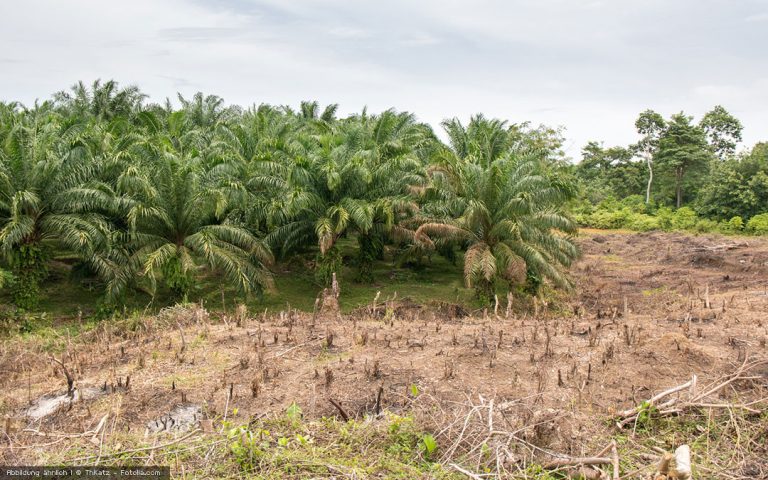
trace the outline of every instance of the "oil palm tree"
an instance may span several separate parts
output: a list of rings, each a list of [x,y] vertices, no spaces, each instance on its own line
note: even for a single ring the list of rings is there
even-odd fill
[[[40,282],[47,274],[47,264],[54,252],[65,251],[87,261],[96,246],[103,244],[106,230],[106,223],[102,213],[108,212],[112,205],[110,196],[96,182],[98,166],[94,162],[87,147],[82,140],[82,125],[61,125],[57,114],[45,104],[32,110],[24,110],[16,114],[11,122],[5,123],[0,131],[0,247],[3,257],[17,277],[14,289],[14,299],[18,306],[28,308],[35,307]]]
[[[387,235],[400,215],[415,208],[415,204],[409,194],[409,185],[425,183],[423,165],[415,153],[427,133],[425,127],[417,123],[411,114],[388,111],[372,118],[365,114],[348,120],[329,133],[303,136],[294,147],[295,155],[286,162],[271,166],[276,175],[264,177],[263,183],[269,182],[283,192],[272,204],[278,223],[268,237],[285,252],[313,242],[319,248],[318,262],[320,282],[327,281],[331,273],[340,268],[341,256],[335,245],[339,238],[351,234],[356,235],[358,242],[358,280],[372,281],[372,263],[380,253]]]
[[[104,121],[109,121],[118,117],[127,118],[138,112],[147,96],[140,91],[137,86],[120,87],[117,81],[111,80],[104,82],[98,79],[93,82],[90,88],[81,81],[72,86],[69,91],[60,91],[54,95],[54,102],[69,115],[82,118],[91,117]]]
[[[568,266],[579,253],[570,235],[576,232],[576,226],[564,213],[564,204],[573,194],[572,189],[547,177],[535,152],[517,152],[501,147],[504,143],[504,124],[475,116],[466,129],[455,122],[446,125],[452,146],[443,150],[431,172],[431,184],[426,195],[428,200],[419,219],[420,226],[415,230],[414,240],[423,247],[433,248],[436,239],[447,240],[465,246],[464,265],[464,279],[467,286],[475,288],[479,296],[488,299],[493,297],[496,279],[502,278],[514,283],[539,278],[545,278],[564,288],[571,285],[562,268]]]
[[[177,151],[158,149],[159,156],[151,161],[153,167],[127,166],[116,182],[117,190],[127,224],[127,232],[123,241],[127,257],[125,268],[115,273],[109,287],[109,294],[116,297],[137,277],[146,276],[154,290],[159,279],[180,296],[187,296],[201,269],[222,274],[227,281],[245,294],[272,287],[271,276],[266,266],[271,260],[271,253],[266,245],[243,227],[226,221],[230,198],[238,187],[225,176],[226,169],[205,167],[199,157],[191,158],[180,156]],[[110,258],[104,258],[104,269],[109,269]]]

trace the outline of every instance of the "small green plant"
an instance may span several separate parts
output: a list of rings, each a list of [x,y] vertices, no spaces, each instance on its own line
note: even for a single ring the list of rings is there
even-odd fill
[[[531,464],[525,469],[524,474],[524,478],[534,478],[540,480],[558,480],[562,477],[558,476],[554,476],[555,474],[545,469],[541,465],[535,464]]]
[[[640,406],[638,410],[637,420],[637,424],[638,428],[647,429],[651,428],[654,421],[657,416],[658,410],[655,406],[647,401],[644,401]]]
[[[416,397],[418,397],[420,393],[418,386],[414,384],[411,384],[409,388],[410,395],[415,398]]]
[[[244,470],[252,470],[257,468],[266,451],[269,449],[271,441],[271,435],[268,430],[260,429],[252,430],[246,425],[231,428],[226,435],[230,441],[230,450],[238,463]]]
[[[286,409],[286,418],[291,421],[292,424],[296,425],[300,423],[302,418],[303,413],[301,408],[294,402]]]
[[[388,429],[390,444],[387,450],[391,453],[399,455],[409,455],[413,452],[417,445],[421,440],[415,429],[412,417],[403,417],[391,414]]]
[[[419,445],[421,449],[426,460],[430,460],[437,449],[437,443],[434,437],[430,434],[426,434],[422,436],[422,437]]]

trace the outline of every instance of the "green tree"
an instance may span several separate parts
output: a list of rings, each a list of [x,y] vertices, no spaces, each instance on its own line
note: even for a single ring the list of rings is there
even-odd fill
[[[32,110],[25,110],[13,115],[13,120],[2,124],[0,131],[0,246],[3,256],[17,279],[14,285],[14,302],[22,308],[34,308],[38,300],[40,283],[47,275],[47,267],[53,253],[64,251],[87,262],[92,258],[94,247],[103,243],[107,226],[100,212],[110,210],[111,199],[94,180],[98,167],[93,161],[81,138],[82,129],[80,125],[61,125],[59,116],[46,104]]]
[[[295,251],[300,246],[313,241],[319,249],[318,266],[322,273],[317,280],[328,282],[330,273],[339,267],[340,257],[335,245],[338,239],[349,234],[355,234],[358,241],[358,278],[362,281],[372,281],[372,263],[382,250],[384,242],[398,219],[416,208],[410,194],[410,188],[424,183],[424,167],[417,154],[422,143],[430,140],[426,126],[416,123],[413,115],[389,110],[377,116],[369,116],[365,113],[348,121],[330,132],[305,137],[294,149],[296,156],[289,156],[287,161],[261,162],[258,166],[264,174],[259,177],[259,184],[276,192],[267,211],[275,225],[269,236],[270,242],[285,252]]]
[[[118,82],[111,80],[103,83],[97,79],[89,88],[81,81],[72,86],[70,91],[60,91],[54,95],[54,101],[57,106],[70,117],[86,118],[91,117],[100,120],[108,121],[118,117],[128,117],[140,110],[144,101],[148,97],[135,86],[120,88]]]
[[[228,282],[246,294],[272,287],[271,275],[266,267],[272,259],[268,246],[245,228],[227,221],[230,202],[241,188],[228,174],[232,171],[221,164],[214,168],[206,167],[202,156],[189,158],[174,150],[159,150],[157,156],[151,159],[152,168],[126,167],[117,180],[117,189],[127,226],[123,243],[127,257],[123,268],[118,268],[112,276],[108,292],[114,299],[138,278],[147,277],[154,289],[159,278],[180,297],[185,297],[190,291],[199,271],[204,268],[221,273]],[[103,265],[103,270],[109,270],[113,267],[107,260]]]
[[[765,212],[768,207],[768,143],[759,143],[749,152],[713,162],[707,180],[702,187],[696,201],[696,208],[699,213],[707,217],[722,220],[727,220],[738,215],[747,219],[753,216]]]
[[[634,160],[634,153],[630,148],[618,147],[604,148],[596,142],[589,142],[582,150],[582,159],[575,169],[575,174],[583,183],[589,192],[590,200],[596,203],[606,199],[611,196],[621,198],[640,194],[645,186],[643,163]]]
[[[692,117],[686,115],[681,112],[672,116],[661,136],[658,143],[657,161],[666,169],[672,172],[673,176],[675,204],[678,208],[682,206],[684,198],[684,187],[687,175],[693,171],[705,170],[712,156],[709,145],[707,143],[704,130],[698,126],[692,123]]]
[[[735,149],[737,145],[742,139],[742,133],[743,127],[740,121],[729,113],[724,107],[717,105],[710,111],[705,114],[699,125],[704,131],[713,151],[721,160],[735,153]]]
[[[541,158],[504,148],[504,123],[475,116],[465,129],[455,120],[444,123],[451,139],[451,147],[444,149],[432,173],[432,179],[420,226],[415,230],[414,241],[433,248],[436,239],[447,239],[466,246],[464,261],[464,278],[467,286],[474,287],[481,298],[493,298],[495,281],[500,278],[513,282],[524,281],[526,277],[547,278],[559,286],[567,287],[571,284],[562,269],[578,256],[578,251],[570,235],[576,232],[576,226],[564,213],[564,204],[575,193],[569,186],[553,182],[545,175]]]

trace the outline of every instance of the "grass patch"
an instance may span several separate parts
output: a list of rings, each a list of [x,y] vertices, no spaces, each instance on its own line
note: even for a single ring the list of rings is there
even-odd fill
[[[412,418],[389,414],[383,419],[342,422],[330,417],[307,423],[301,422],[300,413],[292,406],[286,416],[260,422],[256,425],[232,427],[228,432],[230,450],[244,474],[266,479],[303,478],[331,475],[340,475],[350,478],[375,478],[412,479],[416,478],[447,479],[461,478],[457,474],[432,461],[438,447],[432,436],[417,429]]]
[[[390,298],[409,298],[417,303],[442,302],[454,303],[471,308],[481,307],[472,290],[463,285],[462,257],[454,264],[435,254],[417,269],[398,265],[390,248],[382,259],[376,261],[373,269],[374,283],[357,283],[354,263],[355,243],[347,238],[340,244],[347,263],[337,275],[342,290],[339,301],[342,312],[346,313],[370,303],[377,292],[381,292],[380,301]],[[30,332],[48,328],[67,328],[71,335],[92,328],[101,319],[110,317],[113,312],[103,309],[103,285],[91,279],[75,278],[71,273],[71,266],[56,261],[41,289],[41,301],[36,311],[14,314],[8,321],[18,326],[23,322],[28,323],[24,328]],[[305,311],[312,311],[315,299],[323,287],[315,282],[313,271],[303,258],[277,264],[274,268],[275,291],[247,298],[230,288],[222,288],[220,278],[215,275],[204,276],[192,289],[188,302],[203,302],[209,311],[233,310],[239,303],[245,303],[252,312],[284,310],[288,306]],[[160,286],[154,297],[145,291],[133,290],[127,295],[119,315],[126,318],[132,312],[154,313],[165,307],[175,304],[179,300]],[[11,305],[10,291],[0,292],[0,304]]]
[[[667,291],[667,287],[665,286],[662,286],[652,289],[643,290],[642,293],[643,296],[649,297],[661,294]]]

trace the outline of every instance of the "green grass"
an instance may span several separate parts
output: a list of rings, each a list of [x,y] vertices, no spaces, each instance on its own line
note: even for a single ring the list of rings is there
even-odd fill
[[[459,479],[461,475],[429,460],[438,454],[439,448],[432,436],[420,431],[411,417],[389,414],[383,419],[342,422],[332,418],[324,418],[310,422],[303,422],[300,417],[300,409],[295,407],[297,414],[258,422],[254,425],[233,427],[228,430],[230,452],[243,473],[256,474],[257,478],[313,478],[317,476],[340,475],[357,478],[370,478],[411,479],[421,478],[440,479]]]
[[[357,282],[354,261],[356,245],[353,239],[344,239],[338,243],[345,258],[345,264],[338,276],[341,290],[340,307],[346,313],[372,302],[377,292],[381,292],[379,303],[396,296],[401,300],[407,298],[417,303],[443,302],[454,303],[471,308],[481,307],[472,290],[463,285],[462,256],[458,257],[455,265],[439,255],[434,255],[417,268],[399,266],[388,248],[383,260],[376,261],[373,271],[375,281],[370,284]],[[245,303],[251,312],[283,310],[288,306],[306,311],[313,310],[315,300],[323,287],[315,282],[313,271],[306,264],[312,253],[303,258],[296,258],[278,263],[273,267],[275,290],[259,296],[253,295],[247,298],[230,288],[222,289],[220,278],[215,275],[204,276],[193,288],[188,300],[192,302],[202,301],[209,311],[232,310],[238,303]],[[109,312],[103,310],[103,286],[96,281],[79,279],[71,275],[71,266],[57,261],[50,269],[50,276],[42,285],[39,306],[26,321],[30,322],[30,328],[45,328],[61,326],[79,329],[100,318],[107,316]],[[124,300],[124,311],[129,312],[155,312],[180,301],[160,285],[154,297],[143,291],[131,291]],[[0,291],[0,304],[11,305],[10,291]]]
[[[380,302],[397,294],[399,300],[407,297],[417,303],[426,303],[432,301],[441,301],[474,306],[474,291],[464,287],[461,267],[450,263],[441,257],[435,256],[427,266],[416,270],[394,266],[391,260],[378,261],[374,268],[374,280],[372,284],[359,283],[355,281],[356,272],[354,267],[345,266],[339,274],[338,278],[341,290],[340,305],[343,311],[347,312],[363,305],[370,304],[377,292],[381,291]],[[322,287],[316,284],[312,272],[296,268],[281,270],[275,277],[276,293],[266,294],[263,302],[253,302],[251,306],[275,310],[283,308],[287,305],[304,310],[312,310],[314,302]]]
[[[361,283],[356,280],[357,271],[354,262],[357,242],[353,239],[342,239],[337,243],[345,259],[345,265],[337,275],[341,292],[339,300],[341,310],[346,313],[372,302],[377,292],[381,292],[379,303],[397,294],[398,299],[408,298],[417,303],[440,302],[455,303],[470,307],[480,307],[473,290],[465,287],[463,283],[463,257],[459,256],[455,265],[439,255],[434,255],[418,268],[410,268],[398,265],[390,249],[386,250],[384,259],[376,261],[373,269],[374,283]],[[260,298],[252,298],[245,301],[250,309],[274,311],[284,310],[287,306],[305,311],[313,311],[315,300],[324,287],[315,281],[313,270],[304,264],[311,255],[306,258],[296,258],[280,263],[273,267],[275,292],[267,292]],[[222,306],[221,289],[212,286],[214,282],[209,281],[201,287],[199,296],[209,309],[215,310]],[[235,303],[244,301],[235,292],[224,290],[224,304],[227,309],[233,308]]]

